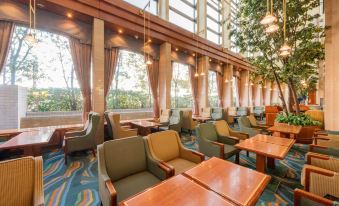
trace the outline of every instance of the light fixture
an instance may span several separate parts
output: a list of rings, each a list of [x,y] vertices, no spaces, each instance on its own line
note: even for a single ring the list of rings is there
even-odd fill
[[[210,58],[209,61],[210,62],[213,60]]]
[[[229,83],[229,80],[227,79],[226,78],[225,83]]]
[[[279,55],[284,58],[288,57],[291,53],[291,47],[287,44],[286,31],[286,22],[287,18],[286,11],[287,7],[286,9],[287,3],[286,5],[286,0],[283,0],[283,5],[284,21],[283,33],[284,37],[284,43],[280,49],[279,48],[280,53]]]
[[[194,57],[197,55],[194,53],[191,55]]]
[[[175,47],[175,51],[178,51],[180,49],[176,48]]]
[[[273,0],[271,0],[271,10],[270,12],[269,5],[269,0],[267,0],[267,11],[265,16],[260,22],[260,24],[265,25],[267,25],[275,23],[277,20],[278,19],[274,16],[273,11]]]
[[[150,37],[150,17],[151,19],[150,12],[150,0],[146,5],[143,10],[140,11],[140,14],[142,14],[144,18],[143,17],[144,23],[144,34],[143,32],[144,48],[143,47],[144,52],[145,64],[147,66],[153,65],[152,64],[151,58],[148,50],[146,53],[146,46],[148,47],[152,41]],[[146,12],[145,11],[147,7],[148,9],[148,19],[146,23]],[[147,28],[146,30],[146,25],[147,23]],[[147,38],[147,42],[146,40]]]
[[[133,36],[136,38],[134,39],[139,39],[139,36],[137,35]]]
[[[73,18],[73,17],[72,13],[68,13],[66,14],[68,18]]]
[[[200,75],[196,72],[194,76],[197,77]]]
[[[268,26],[265,30],[266,33],[269,34],[275,33],[275,32],[279,30],[279,26],[275,24],[272,24]]]
[[[118,33],[121,34],[123,33],[122,29],[118,29]]]
[[[36,0],[30,0],[29,9],[29,24],[30,28],[29,29],[29,33],[26,35],[25,40],[30,46],[35,46],[37,43],[38,42],[35,35],[36,21]]]
[[[146,65],[151,65],[152,63],[152,62],[149,58],[146,62]]]

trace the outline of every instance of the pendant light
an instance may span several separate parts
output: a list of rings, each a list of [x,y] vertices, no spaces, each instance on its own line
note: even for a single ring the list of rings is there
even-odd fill
[[[26,35],[25,40],[30,46],[35,46],[37,43],[36,34],[35,36],[36,22],[36,0],[30,0],[29,9],[29,24],[30,28],[29,29],[29,33]]]
[[[152,63],[149,52],[146,52],[146,47],[150,47],[151,40],[150,39],[150,21],[151,15],[150,17],[150,12],[149,10],[148,13],[148,19],[146,23],[146,13],[146,11],[145,13],[147,6],[150,11],[150,0],[144,8],[142,12],[144,17],[144,56],[145,66],[149,66],[153,64]],[[148,28],[146,30],[146,24]]]
[[[274,15],[272,11],[273,10],[272,8],[270,13],[269,6],[269,0],[267,0],[267,11],[265,16],[260,22],[260,24],[264,25],[268,25],[273,23],[277,21],[277,19]],[[273,1],[271,0],[271,8],[273,7],[272,4],[273,6]]]
[[[279,55],[284,58],[289,56],[291,52],[291,47],[288,45],[286,35],[286,22],[287,16],[286,12],[287,8],[286,9],[287,4],[286,6],[286,0],[283,0],[283,5],[284,21],[283,34],[284,39],[284,43],[280,49],[279,48],[280,53]]]

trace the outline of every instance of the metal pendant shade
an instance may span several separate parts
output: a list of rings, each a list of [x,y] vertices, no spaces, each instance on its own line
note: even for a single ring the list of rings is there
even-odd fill
[[[269,12],[267,12],[265,16],[260,22],[260,24],[265,25],[267,25],[275,23],[277,20],[277,19],[274,15]]]

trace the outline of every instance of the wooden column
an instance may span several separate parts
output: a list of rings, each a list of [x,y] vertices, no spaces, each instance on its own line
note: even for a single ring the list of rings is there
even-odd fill
[[[160,111],[166,109],[170,109],[171,107],[171,86],[172,72],[171,51],[171,44],[166,42],[160,46],[159,72],[159,101]]]
[[[207,56],[203,56],[198,59],[198,71],[200,75],[202,72],[206,74],[205,75],[201,75],[199,76],[198,85],[198,93],[199,105],[200,113],[202,108],[209,107],[208,96],[208,79],[209,63],[209,59]]]
[[[197,0],[197,34],[202,37],[205,38],[207,37],[207,29],[206,31],[207,25],[207,0]]]
[[[160,0],[158,1],[159,17],[165,20],[169,20],[169,0]]]
[[[104,140],[104,120],[103,122],[104,104],[105,101],[104,96],[104,21],[99,19],[94,18],[93,24],[92,39],[92,68],[91,66],[92,72],[92,110],[100,114],[101,118],[97,133],[97,141],[100,145]]]
[[[224,94],[224,107],[230,107],[234,106],[233,103],[233,91],[232,87],[233,71],[233,65],[229,64],[228,64],[224,66],[224,90],[223,88]]]
[[[338,56],[339,52],[339,26],[338,22],[339,16],[339,0],[325,0],[325,19],[326,26],[330,26],[326,33],[325,44],[325,93],[324,97],[325,127],[326,130],[332,130],[339,131],[339,122],[338,120],[339,108],[338,104],[339,100],[339,83],[338,79],[339,75],[339,60]]]
[[[240,80],[241,78],[240,85],[240,90],[241,99],[240,106],[244,107],[249,106],[249,72],[248,70],[244,70],[240,72]]]

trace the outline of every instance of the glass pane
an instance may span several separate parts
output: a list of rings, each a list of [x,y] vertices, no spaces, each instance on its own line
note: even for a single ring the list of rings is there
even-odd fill
[[[209,18],[207,18],[207,22],[208,28],[212,29],[214,31],[219,33],[221,28],[220,29],[220,24],[217,23]]]
[[[108,108],[111,109],[135,109],[152,108],[152,99],[151,92],[149,86],[146,68],[144,63],[144,59],[143,55],[125,50],[120,50],[118,62],[111,89],[107,98]]]
[[[220,12],[219,12],[208,5],[207,6],[207,14],[213,18],[214,19],[218,21],[220,20]]]
[[[182,16],[171,10],[169,12],[169,21],[187,30],[191,32],[194,32],[195,24],[194,22]]]
[[[149,0],[123,0],[141,9],[144,9]],[[158,11],[158,7],[157,0],[151,0],[150,3],[150,8],[146,8],[146,11],[149,11],[149,9],[151,13],[157,15]]]
[[[180,0],[170,0],[169,3],[170,6],[178,10],[188,16],[194,19],[195,15],[195,11],[194,7],[192,7]]]
[[[171,85],[171,104],[172,108],[191,108],[192,106],[192,98],[191,87],[189,77],[189,66],[185,64],[174,62],[172,67],[173,71]]]
[[[210,32],[212,31],[207,30],[207,39],[217,44],[220,44],[219,40],[220,42],[220,36],[215,34],[216,33]]]
[[[216,76],[216,72],[214,71],[209,71],[208,74],[208,95],[209,103],[210,107],[218,107],[218,96],[217,87]]]

